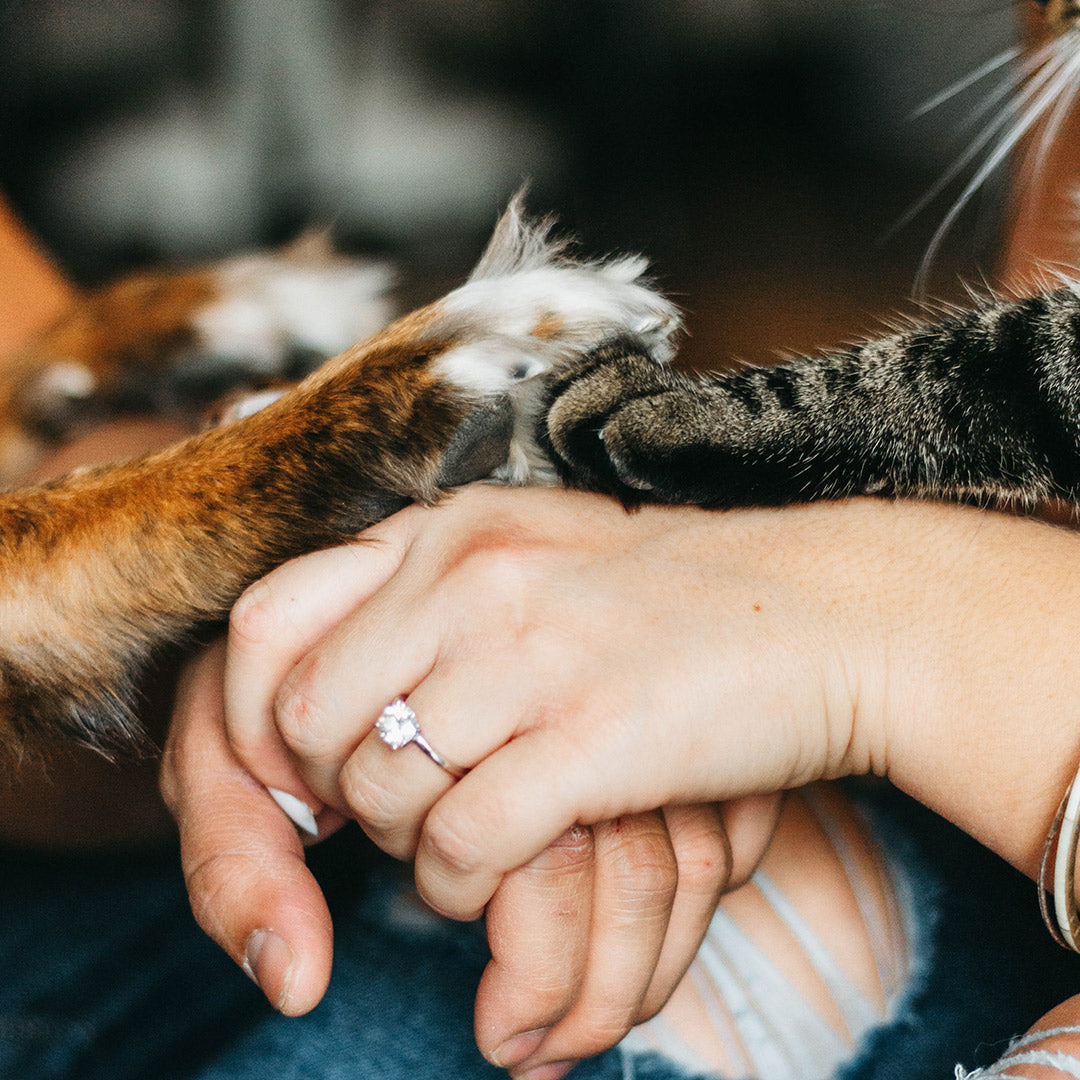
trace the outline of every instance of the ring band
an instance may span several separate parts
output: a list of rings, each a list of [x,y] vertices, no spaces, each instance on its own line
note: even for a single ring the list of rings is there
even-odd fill
[[[403,698],[399,697],[388,704],[382,711],[375,725],[376,730],[381,740],[394,751],[413,743],[426,754],[431,760],[457,780],[462,777],[469,771],[450,762],[433,747],[420,730],[416,714]]]

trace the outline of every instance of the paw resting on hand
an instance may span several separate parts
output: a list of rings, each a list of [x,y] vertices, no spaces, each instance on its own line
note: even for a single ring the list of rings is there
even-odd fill
[[[628,506],[645,501],[686,502],[679,479],[677,459],[690,434],[682,414],[692,395],[692,382],[654,359],[647,347],[632,336],[609,341],[575,363],[560,369],[550,380],[546,405],[540,420],[538,439],[567,484],[616,496]]]

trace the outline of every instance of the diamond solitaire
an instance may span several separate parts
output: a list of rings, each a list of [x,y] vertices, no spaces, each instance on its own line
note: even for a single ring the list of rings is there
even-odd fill
[[[456,779],[463,777],[468,770],[453,764],[432,747],[420,729],[416,714],[403,698],[399,697],[390,702],[382,711],[375,725],[377,733],[382,741],[391,749],[397,750],[411,744],[416,746],[434,762]]]
[[[400,749],[414,740],[419,732],[416,714],[403,698],[397,698],[385,707],[375,725],[377,731],[383,742],[393,749]]]

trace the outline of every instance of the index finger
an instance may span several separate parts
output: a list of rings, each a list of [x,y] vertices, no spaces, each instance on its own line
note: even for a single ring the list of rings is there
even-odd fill
[[[246,590],[231,612],[224,680],[224,703],[229,742],[238,759],[265,784],[285,791],[317,810],[319,801],[300,778],[275,728],[273,705],[278,688],[291,669],[354,608],[375,593],[398,569],[407,549],[409,530],[403,513],[375,527],[356,542],[302,556],[279,567]]]

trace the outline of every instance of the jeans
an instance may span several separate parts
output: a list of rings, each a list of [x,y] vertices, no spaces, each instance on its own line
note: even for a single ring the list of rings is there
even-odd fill
[[[310,851],[310,861],[327,895],[335,923],[335,969],[325,1001],[307,1017],[288,1019],[273,1013],[253,984],[201,933],[190,915],[175,850],[117,856],[54,857],[0,851],[0,1080],[467,1080],[506,1076],[481,1059],[472,1036],[472,999],[487,958],[482,926],[451,924],[430,915],[409,899],[407,869],[374,851],[358,831],[348,829]],[[965,836],[891,791],[871,793],[879,818],[916,848],[929,893],[937,896],[924,972],[904,1014],[871,1034],[835,1080],[946,1080],[958,1062],[969,1068],[990,1063],[1042,1013],[1080,988],[1080,960],[1055,947],[1039,921],[1033,886]],[[631,1057],[616,1049],[578,1066],[574,1080],[675,1080],[688,1074],[657,1057]]]

